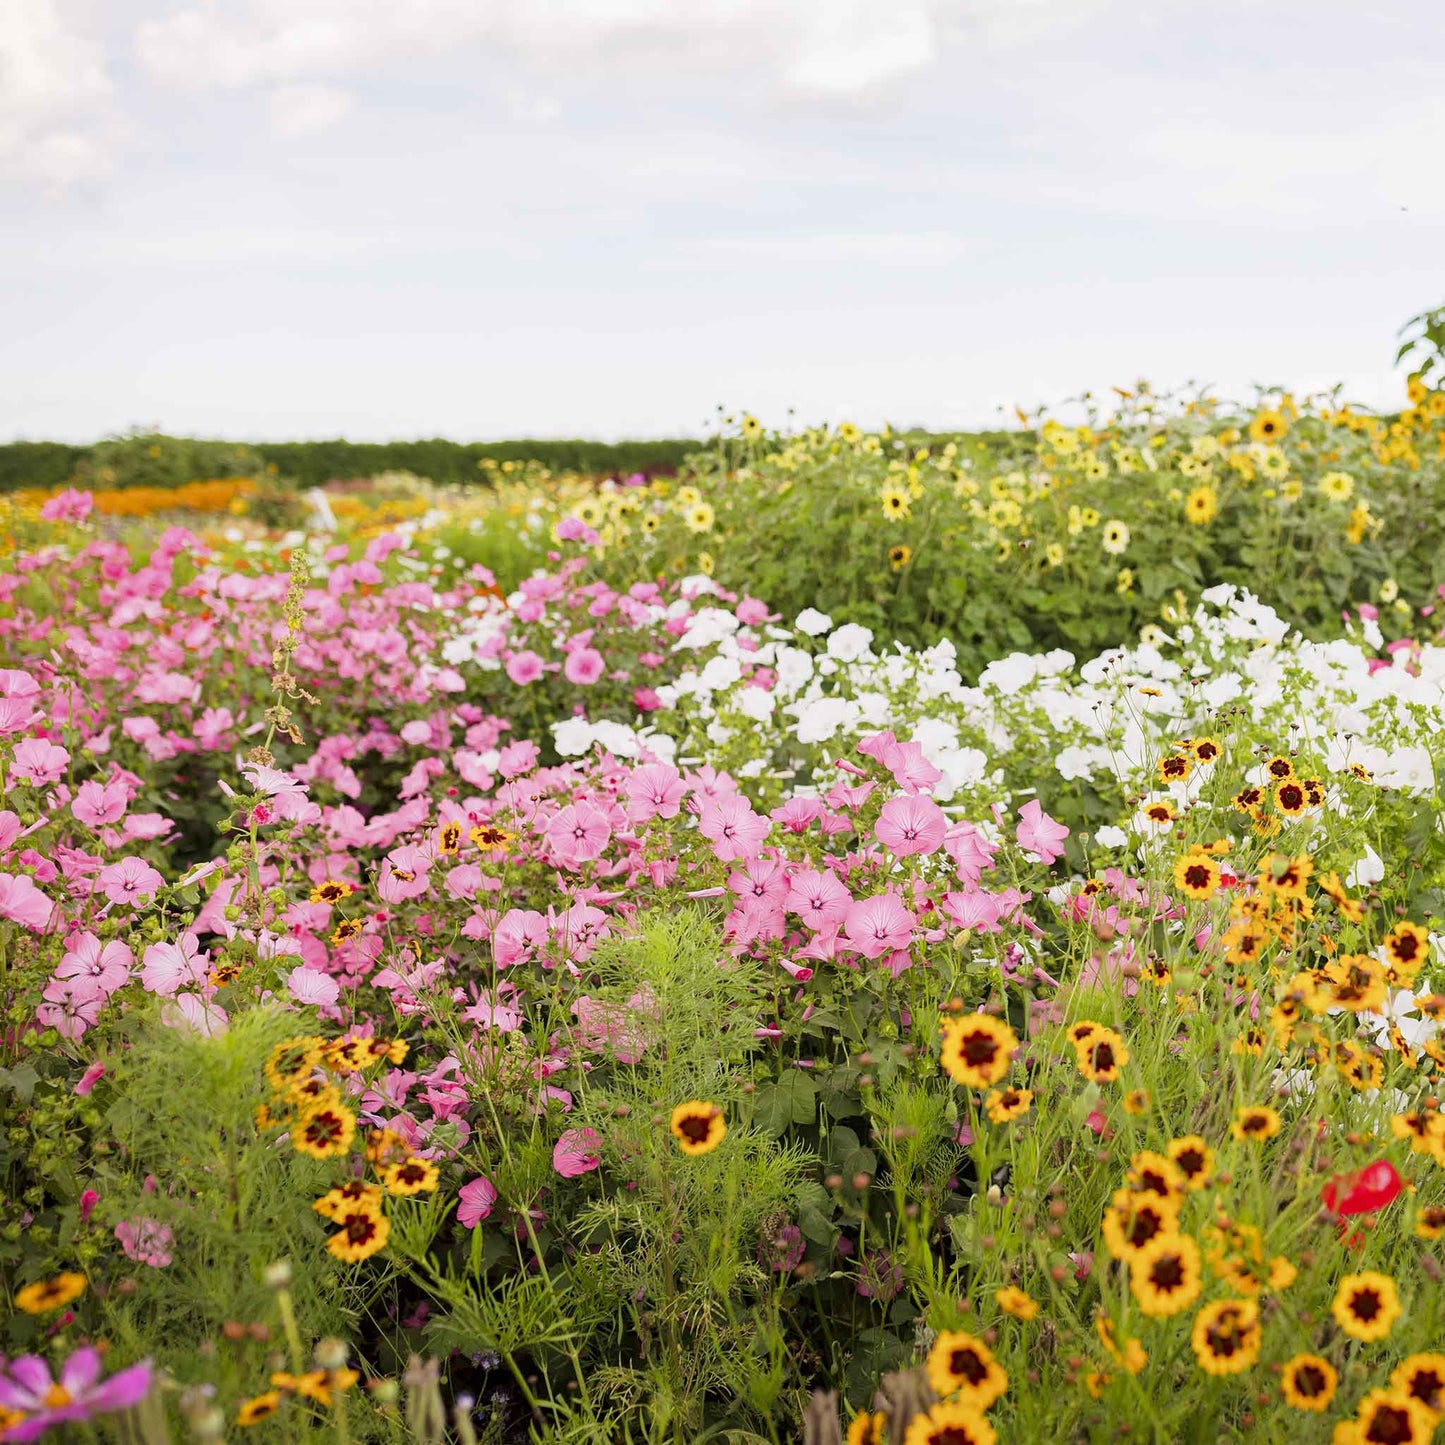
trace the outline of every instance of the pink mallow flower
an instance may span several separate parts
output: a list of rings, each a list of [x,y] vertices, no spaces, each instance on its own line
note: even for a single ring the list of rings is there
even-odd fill
[[[562,1178],[574,1178],[597,1169],[602,1161],[597,1151],[601,1143],[600,1136],[590,1128],[565,1130],[554,1147],[553,1156],[554,1169]]]
[[[65,979],[88,977],[100,991],[107,996],[115,992],[128,978],[134,963],[134,956],[128,947],[117,941],[103,942],[94,934],[88,932],[75,936],[56,969],[56,976]]]
[[[915,918],[894,893],[885,893],[851,904],[845,915],[843,929],[849,949],[870,960],[907,948],[911,940]]]
[[[81,783],[71,806],[72,815],[80,822],[93,830],[117,822],[126,812],[129,801],[127,790],[123,782],[117,778],[103,784],[91,779]]]
[[[465,1228],[474,1228],[490,1214],[498,1196],[495,1186],[484,1176],[479,1176],[460,1188],[457,1215],[458,1222]]]
[[[931,799],[921,794],[891,798],[883,807],[875,828],[875,837],[896,857],[934,853],[944,843],[948,825],[942,809]]]
[[[722,861],[733,861],[756,856],[770,830],[770,820],[755,813],[747,799],[736,794],[707,801],[702,807],[698,830],[713,842],[713,852]]]
[[[524,650],[513,655],[505,664],[505,670],[508,678],[516,686],[527,686],[542,676],[544,669],[543,659],[537,654],[529,650]]]
[[[198,937],[193,933],[184,931],[178,941],[150,945],[144,952],[141,982],[146,991],[166,997],[174,996],[181,988],[202,983],[207,975],[207,955],[200,951]]]
[[[139,858],[127,857],[102,869],[97,877],[97,888],[115,905],[143,906],[153,900],[164,881],[160,873]]]
[[[15,748],[12,761],[11,774],[12,778],[28,782],[37,788],[53,785],[63,777],[70,758],[67,749],[38,738],[27,738]]]
[[[559,811],[545,830],[546,844],[563,867],[573,869],[600,856],[611,837],[611,826],[605,813],[586,801],[568,805]]]
[[[1042,863],[1050,865],[1063,854],[1062,843],[1069,835],[1069,829],[1045,814],[1038,799],[1032,799],[1019,810],[1020,821],[1016,830],[1016,840],[1020,848],[1037,856]]]
[[[564,675],[569,682],[578,685],[590,686],[595,683],[605,670],[605,662],[600,652],[589,646],[570,652],[564,665]]]
[[[39,890],[29,875],[0,873],[0,918],[5,918],[37,932],[44,931],[49,927],[56,908],[48,896]]]

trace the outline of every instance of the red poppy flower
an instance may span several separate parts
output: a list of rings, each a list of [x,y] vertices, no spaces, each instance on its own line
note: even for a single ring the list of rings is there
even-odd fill
[[[1324,1185],[1322,1195],[1325,1206],[1338,1216],[1349,1216],[1377,1212],[1390,1204],[1403,1190],[1403,1179],[1389,1160],[1381,1159],[1354,1173],[1335,1176]]]

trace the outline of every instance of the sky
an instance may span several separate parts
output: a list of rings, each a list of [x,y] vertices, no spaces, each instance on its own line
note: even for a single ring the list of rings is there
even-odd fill
[[[1147,380],[1249,399],[1258,385],[1331,388],[1367,406],[1397,403],[1396,332],[1409,316],[1445,301],[1445,36],[1427,0],[1207,0],[382,0],[0,0],[0,438],[87,441],[139,427],[234,439],[698,435],[739,409],[777,426],[842,420],[949,428],[995,425],[1026,408]]]

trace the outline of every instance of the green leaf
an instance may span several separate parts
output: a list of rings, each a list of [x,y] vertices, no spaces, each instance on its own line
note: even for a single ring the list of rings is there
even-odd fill
[[[760,1128],[776,1137],[781,1136],[792,1124],[807,1125],[815,1121],[817,1106],[817,1089],[812,1080],[800,1072],[792,1072],[777,1083],[761,1086],[756,1093],[754,1101],[754,1120]]]
[[[0,1068],[0,1084],[7,1086],[17,1095],[24,1106],[31,1102],[39,1076],[33,1065],[27,1062],[19,1065],[12,1069]]]

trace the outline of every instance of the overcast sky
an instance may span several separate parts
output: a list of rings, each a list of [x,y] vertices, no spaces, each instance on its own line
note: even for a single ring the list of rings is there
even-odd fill
[[[1430,0],[950,0],[0,0],[0,436],[85,440],[138,425],[235,438],[698,434],[724,405],[765,418],[957,426],[1146,375],[1161,388],[1194,380],[1247,396],[1255,383],[1330,386],[1373,405],[1395,401],[1394,331],[1410,314],[1445,300],[1445,32]]]

